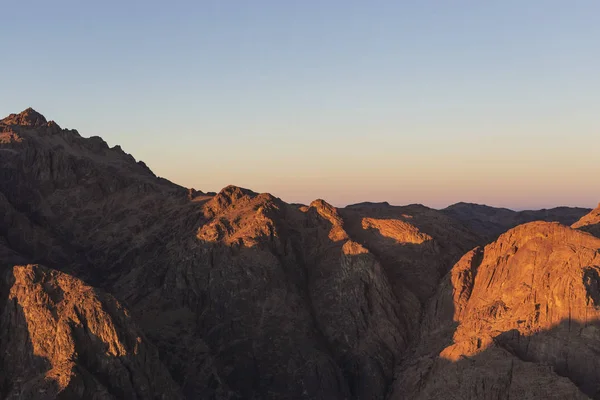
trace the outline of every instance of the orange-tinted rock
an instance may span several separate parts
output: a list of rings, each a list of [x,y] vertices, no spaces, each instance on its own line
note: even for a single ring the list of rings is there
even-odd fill
[[[395,388],[396,397],[433,398],[451,388],[460,398],[492,398],[499,395],[523,398],[583,398],[576,388],[593,397],[600,395],[600,361],[588,353],[600,342],[600,240],[557,223],[536,222],[519,226],[500,236],[497,241],[466,254],[447,275],[430,303],[422,326],[420,343],[415,347],[413,356],[397,372],[400,378]],[[416,374],[420,377],[418,382],[408,381]],[[546,364],[552,368],[539,367]]]
[[[2,370],[1,390],[5,398],[52,399],[57,397],[66,398],[99,398],[106,399],[121,398],[144,399],[181,397],[178,389],[164,366],[160,363],[157,352],[138,329],[125,308],[110,296],[96,290],[65,274],[35,265],[14,266],[4,274],[2,285],[3,304],[0,326],[0,363]]]
[[[39,113],[32,108],[28,108],[22,112],[18,114],[12,114],[5,118],[0,121],[0,123],[7,125],[13,125],[30,126],[34,127],[46,125],[47,121],[44,116]]]

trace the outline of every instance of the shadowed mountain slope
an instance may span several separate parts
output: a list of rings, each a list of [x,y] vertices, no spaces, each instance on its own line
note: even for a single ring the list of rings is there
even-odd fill
[[[597,208],[593,210],[588,214],[584,216],[572,225],[572,227],[580,230],[588,232],[600,238],[600,203]]]

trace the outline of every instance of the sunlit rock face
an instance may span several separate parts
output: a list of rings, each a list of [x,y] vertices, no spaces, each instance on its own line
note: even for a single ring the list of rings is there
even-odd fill
[[[450,271],[431,300],[421,327],[421,338],[412,355],[397,371],[398,380],[395,385],[393,398],[433,398],[448,390],[456,391],[456,398],[549,398],[584,398],[584,394],[593,397],[600,395],[599,358],[589,356],[600,345],[600,239],[556,223],[535,222],[519,226],[500,236],[497,241],[467,253]]]
[[[319,199],[306,206],[289,204],[271,195],[231,185],[214,194],[181,187],[159,177],[118,146],[110,147],[99,137],[84,138],[29,109],[0,121],[0,324],[0,398],[61,398],[358,399],[419,398],[574,398],[595,394],[595,358],[580,355],[596,351],[597,241],[592,235],[555,224],[534,223],[515,228],[483,248],[489,239],[461,219],[421,205],[393,206],[386,203],[362,203],[339,209]]]
[[[103,399],[128,398],[132,399],[181,398],[179,389],[159,359],[157,351],[146,339],[136,326],[127,310],[111,296],[101,292],[66,274],[36,265],[23,265],[4,271],[1,287],[3,298],[0,321],[0,364],[2,368],[2,379],[0,389],[4,397],[10,399],[96,398]]]

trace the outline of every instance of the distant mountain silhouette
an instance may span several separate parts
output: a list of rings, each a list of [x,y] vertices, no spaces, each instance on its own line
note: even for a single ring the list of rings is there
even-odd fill
[[[550,209],[518,211],[514,211],[506,208],[498,208],[485,205],[461,202],[452,205],[442,210],[443,213],[464,223],[471,229],[490,240],[494,239],[507,230],[521,224],[536,221],[559,222],[565,225],[570,225],[592,210],[589,209],[576,207],[558,207]]]

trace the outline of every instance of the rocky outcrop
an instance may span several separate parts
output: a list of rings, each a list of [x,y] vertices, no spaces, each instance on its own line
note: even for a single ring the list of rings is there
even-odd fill
[[[30,107],[18,114],[11,114],[7,117],[1,120],[0,119],[0,124],[7,126],[19,126],[38,127],[47,125],[47,121],[45,117]]]
[[[571,398],[600,397],[597,357],[590,357],[600,342],[600,314],[598,276],[600,268],[600,240],[556,223],[535,222],[517,227],[504,234],[495,242],[466,254],[451,270],[430,302],[422,325],[420,341],[398,371],[393,398],[436,398],[446,391],[452,390],[454,398]]]
[[[2,304],[0,320],[0,363],[1,367],[0,388],[3,398],[12,399],[48,399],[61,398],[129,399],[181,398],[180,393],[168,372],[160,362],[156,351],[137,328],[127,310],[112,297],[94,289],[68,275],[36,265],[16,266],[4,272],[1,286]]]

